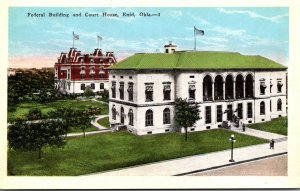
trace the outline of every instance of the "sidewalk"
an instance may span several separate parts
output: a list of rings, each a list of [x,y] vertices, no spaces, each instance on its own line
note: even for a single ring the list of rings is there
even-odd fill
[[[242,127],[236,128],[238,127],[233,127],[232,126],[231,131],[237,132],[239,133],[248,135],[269,140],[274,139],[274,140],[277,139],[281,139],[286,137],[288,136],[273,133],[264,131],[256,130],[257,129],[246,128],[244,133],[242,130]]]
[[[111,132],[112,130],[108,128],[102,126],[97,123],[98,120],[108,116],[109,115],[99,115],[98,117],[97,115],[94,121],[91,121],[91,124],[98,129],[98,131],[94,131],[88,132],[85,133],[86,136],[91,135],[103,133],[107,132]],[[76,137],[83,136],[83,133],[81,132],[79,133],[71,133],[67,134],[67,137]]]
[[[92,125],[100,130],[108,130],[109,128],[104,127],[97,123],[97,121],[103,118],[108,117],[108,115],[99,115],[97,116],[96,116],[95,120],[91,121],[91,123]]]
[[[230,162],[229,162],[231,151],[229,148],[228,150],[186,157],[159,162],[133,167],[124,168],[122,169],[109,171],[102,173],[97,173],[84,176],[167,176],[182,175],[186,174],[190,172],[201,171],[213,168],[235,164]],[[275,149],[269,149],[269,144],[263,144],[245,147],[235,149],[233,154],[235,162],[236,163],[244,162],[253,160],[264,157],[281,154],[287,152],[287,141],[283,141],[281,142],[275,143]]]

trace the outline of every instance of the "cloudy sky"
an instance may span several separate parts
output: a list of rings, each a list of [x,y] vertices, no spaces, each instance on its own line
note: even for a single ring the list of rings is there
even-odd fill
[[[192,50],[194,46],[193,26],[205,31],[205,36],[197,36],[197,51],[223,51],[238,52],[251,55],[261,55],[288,66],[289,27],[288,18],[288,8],[210,8],[32,8],[16,7],[9,9],[9,67],[49,67],[53,66],[61,52],[67,52],[72,45],[72,31],[79,35],[79,40],[75,42],[75,47],[85,53],[91,53],[97,46],[97,34],[104,38],[100,43],[100,48],[105,51],[114,51],[118,61],[138,52],[163,52],[163,45],[172,40],[178,46],[178,50]],[[160,13],[160,16],[146,17],[139,16],[140,12]],[[69,14],[69,17],[49,17],[49,13],[60,13]],[[111,13],[117,13],[120,17],[102,17],[102,12]],[[28,17],[28,13],[45,13],[45,17]],[[99,13],[99,17],[84,17],[85,13]],[[133,12],[136,17],[123,17],[123,12],[129,13]],[[82,13],[81,17],[73,17],[73,13]]]

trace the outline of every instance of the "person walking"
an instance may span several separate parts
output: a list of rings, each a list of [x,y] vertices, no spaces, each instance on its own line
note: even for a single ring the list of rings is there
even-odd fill
[[[245,132],[245,125],[246,124],[242,123],[243,132]]]
[[[274,139],[271,139],[270,144],[270,149],[274,149],[274,143],[275,143]]]

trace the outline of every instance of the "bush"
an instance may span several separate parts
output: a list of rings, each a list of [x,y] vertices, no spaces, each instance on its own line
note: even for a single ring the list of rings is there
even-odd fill
[[[85,89],[85,92],[84,90],[83,96],[88,97],[94,96],[95,94],[94,93],[90,87],[91,86],[87,86]]]
[[[27,120],[35,120],[40,119],[42,118],[42,114],[41,110],[37,108],[32,108],[34,109],[30,109],[29,112],[26,117],[29,119]]]

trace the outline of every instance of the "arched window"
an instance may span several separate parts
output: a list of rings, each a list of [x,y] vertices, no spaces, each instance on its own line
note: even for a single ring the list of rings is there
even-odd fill
[[[244,81],[243,77],[240,73],[238,76],[237,74],[236,81],[236,89],[235,87],[236,95],[236,99],[244,98],[244,84],[243,86]]]
[[[170,116],[170,109],[169,108],[165,108],[163,111],[163,124],[170,124],[171,123]]]
[[[203,80],[203,100],[205,101],[212,100],[212,80],[210,76],[208,75],[207,74]]]
[[[265,115],[265,103],[263,100],[260,104],[260,115]]]
[[[115,105],[113,105],[112,110],[112,119],[115,120],[116,120],[116,110]]]
[[[246,89],[246,98],[252,98],[253,96],[253,78],[251,74],[248,74],[246,77],[245,87]]]
[[[149,109],[149,110],[146,111],[145,118],[145,126],[153,126],[153,111]]]
[[[131,108],[128,113],[129,121],[129,125],[133,126],[134,124],[133,119],[134,121],[133,111]]]
[[[277,104],[277,111],[282,111],[282,103],[281,99],[278,99]]]
[[[218,75],[217,75],[215,79],[214,86],[214,92],[215,100],[222,100],[223,98],[223,80],[222,76]]]
[[[125,114],[124,113],[124,109],[125,108],[121,107],[120,114],[120,121],[123,125],[124,124],[124,120]]]
[[[234,92],[233,91],[233,79],[232,75],[228,75],[226,78],[225,87],[225,95],[226,99],[233,99]]]

